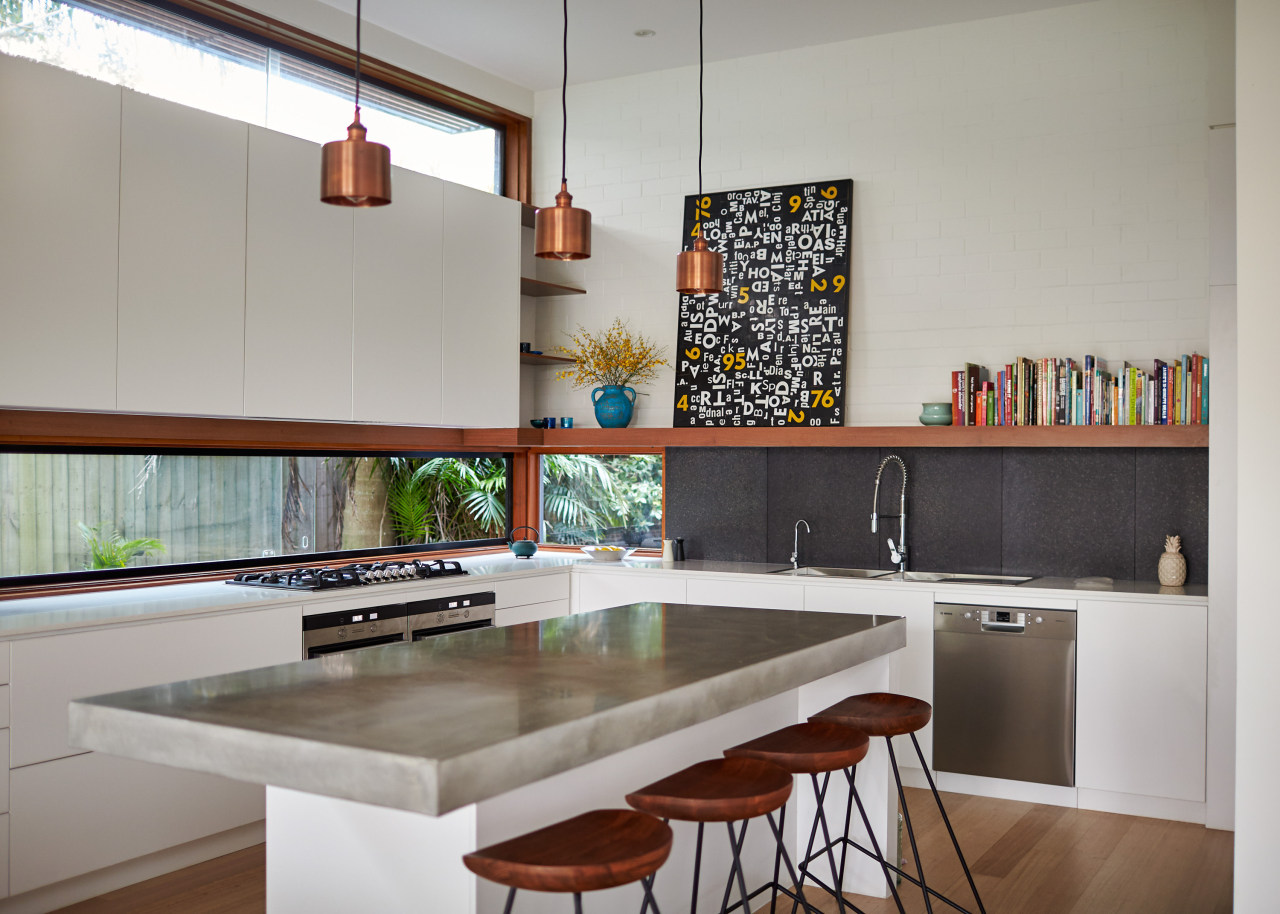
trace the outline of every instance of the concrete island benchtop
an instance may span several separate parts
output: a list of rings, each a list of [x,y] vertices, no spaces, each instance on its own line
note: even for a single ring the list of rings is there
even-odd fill
[[[270,785],[430,815],[446,813],[777,695],[906,646],[906,623],[900,617],[650,603],[639,603],[534,623],[488,629],[72,701],[70,708],[71,743],[78,747]]]

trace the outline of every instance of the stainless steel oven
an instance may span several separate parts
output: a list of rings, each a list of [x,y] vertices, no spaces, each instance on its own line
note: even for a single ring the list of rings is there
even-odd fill
[[[403,603],[351,610],[344,610],[303,616],[303,648],[307,659],[340,652],[351,651],[406,641],[406,607]]]
[[[482,591],[414,601],[407,604],[407,633],[409,640],[414,641],[449,633],[493,626],[496,599],[494,591]]]

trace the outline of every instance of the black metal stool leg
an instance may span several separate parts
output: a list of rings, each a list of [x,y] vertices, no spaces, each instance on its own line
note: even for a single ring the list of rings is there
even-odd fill
[[[889,866],[876,838],[864,806],[854,784],[855,767],[849,777],[850,795],[856,799],[860,815],[874,851],[883,871],[891,893],[899,912],[905,914],[905,908],[897,891],[895,882]],[[846,849],[850,842],[847,840],[848,832],[846,827]]]
[[[936,803],[976,901],[981,914],[986,914],[981,898],[944,807],[933,779],[914,732],[910,736]]]
[[[772,890],[769,910],[771,914],[775,913],[778,892],[781,858],[780,854],[775,853],[775,864],[773,873]],[[784,828],[785,820],[786,805],[784,804],[779,810],[779,828],[780,832]]]
[[[887,737],[886,742],[904,819],[917,869],[919,880],[928,914],[932,914],[933,910],[930,895],[923,872],[921,859],[918,849],[910,816],[891,739]]]
[[[815,796],[818,801],[816,816],[822,830],[826,853],[830,867],[833,881],[838,883],[829,889],[836,899],[839,912],[844,914],[847,904],[843,896],[842,885],[838,884],[839,874],[836,863],[832,839],[825,814],[824,803],[831,772],[827,772],[824,781],[821,797],[817,797],[817,775],[812,775]]]
[[[503,910],[503,914],[509,914],[511,913],[516,893],[516,888],[512,887],[509,891],[507,899]]]
[[[780,819],[776,822],[772,813],[767,813],[766,817],[775,837],[777,848],[777,858],[786,864],[787,872],[796,890],[794,893],[781,888],[775,879],[775,891],[779,890],[792,898],[793,902],[792,914],[798,905],[803,905],[806,914],[822,914],[811,905],[804,896],[801,877],[797,873],[786,850]]]
[[[736,842],[733,829],[733,822],[727,823],[731,848],[733,856],[733,866],[736,871],[743,913],[750,914],[749,896],[746,889],[744,873],[740,855],[745,839],[745,833],[750,820],[743,820],[740,835]]]
[[[644,902],[641,910],[641,914],[645,914],[649,907],[652,906],[654,914],[660,914],[659,908],[656,899],[653,894],[653,886],[656,876],[656,874],[640,880],[644,896]]]
[[[695,856],[695,868],[693,876],[693,880],[692,897],[690,909],[690,914],[696,914],[698,896],[700,873],[700,867],[703,839],[704,823],[699,822],[697,828],[697,834]]]
[[[583,914],[582,903],[582,896],[580,892],[573,893],[575,914]]]

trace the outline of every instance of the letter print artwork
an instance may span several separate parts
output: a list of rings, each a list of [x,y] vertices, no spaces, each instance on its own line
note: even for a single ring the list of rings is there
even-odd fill
[[[680,295],[673,426],[678,427],[843,426],[852,182],[845,179],[685,197],[683,248],[689,251],[701,230],[710,248],[725,255],[724,292],[705,296]]]

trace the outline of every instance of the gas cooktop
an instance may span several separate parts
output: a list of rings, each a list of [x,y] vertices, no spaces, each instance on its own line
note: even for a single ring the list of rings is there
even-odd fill
[[[309,591],[426,579],[469,574],[457,561],[436,560],[432,561],[415,560],[349,564],[337,567],[326,566],[239,574],[225,583],[249,586],[257,586]]]

